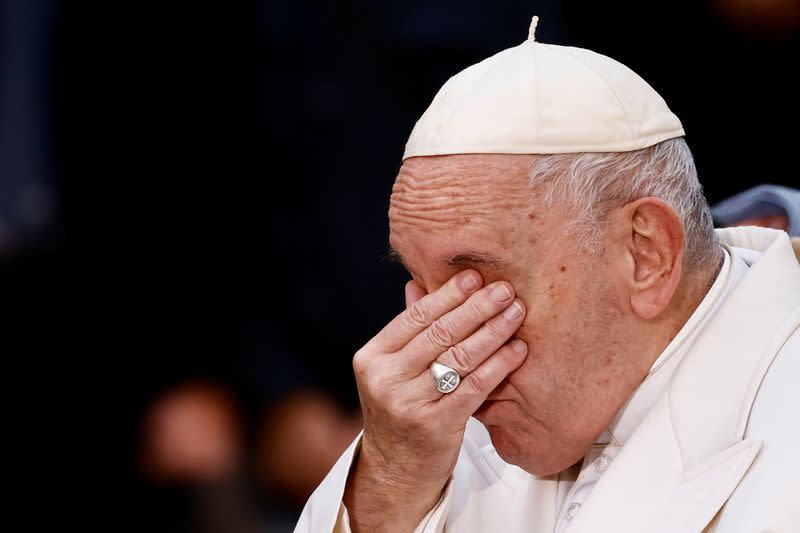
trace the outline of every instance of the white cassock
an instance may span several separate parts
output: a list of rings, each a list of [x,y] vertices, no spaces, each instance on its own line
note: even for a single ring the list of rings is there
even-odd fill
[[[470,418],[455,470],[439,502],[416,528],[416,532],[584,533],[589,532],[639,533],[726,532],[800,532],[800,267],[786,233],[762,228],[729,228],[716,231],[726,249],[724,264],[713,286],[680,332],[656,361],[647,377],[620,411],[614,421],[579,464],[553,476],[537,477],[499,459],[482,424]],[[350,466],[360,443],[360,436],[347,450],[308,501],[296,527],[295,532],[349,531],[347,512],[341,502]]]

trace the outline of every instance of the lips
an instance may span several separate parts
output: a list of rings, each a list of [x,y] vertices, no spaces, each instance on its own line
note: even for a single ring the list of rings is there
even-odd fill
[[[507,397],[505,397],[499,393],[498,394],[492,393],[487,397],[485,401],[489,402],[506,401],[511,399]]]
[[[489,399],[487,398],[475,412],[473,416],[480,418],[481,416],[486,414],[495,407],[507,402],[511,402],[514,400],[502,399]]]

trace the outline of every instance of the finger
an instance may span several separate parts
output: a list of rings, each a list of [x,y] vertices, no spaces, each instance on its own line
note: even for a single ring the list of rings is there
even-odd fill
[[[413,280],[410,280],[405,286],[405,293],[406,309],[412,305],[425,296],[428,293]]]
[[[481,287],[483,282],[479,273],[473,270],[465,270],[453,276],[450,280],[437,290],[424,296],[400,314],[386,326],[369,342],[368,346],[380,345],[380,350],[384,352],[392,352],[400,350],[412,339],[427,328],[436,319],[460,305],[473,293]]]
[[[506,377],[523,363],[527,356],[528,351],[526,343],[518,338],[503,346],[476,369],[462,378],[461,382],[453,392],[443,396],[442,401],[448,402],[454,410],[471,415],[478,409],[488,396]],[[431,386],[435,389],[433,382]]]
[[[489,320],[470,336],[450,348],[438,357],[436,361],[457,371],[459,375],[464,376],[470,373],[505,344],[519,328],[523,321],[526,313],[525,307],[521,299],[516,299],[510,306]]]
[[[403,350],[403,356],[407,363],[407,368],[421,373],[425,369],[444,352],[449,350],[472,334],[486,322],[509,306],[514,302],[514,288],[509,282],[500,281],[491,284],[475,293],[462,305],[433,321],[431,325],[409,342]],[[506,337],[500,341],[499,346],[507,340],[514,331],[510,331]],[[495,351],[484,354],[484,358]]]

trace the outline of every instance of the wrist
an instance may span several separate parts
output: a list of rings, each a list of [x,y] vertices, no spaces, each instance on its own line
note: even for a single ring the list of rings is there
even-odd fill
[[[349,512],[351,529],[355,532],[360,531],[412,531],[425,516],[438,502],[449,478],[449,473],[441,479],[409,479],[402,470],[397,472],[376,461],[375,462],[363,447],[350,472],[342,501]]]

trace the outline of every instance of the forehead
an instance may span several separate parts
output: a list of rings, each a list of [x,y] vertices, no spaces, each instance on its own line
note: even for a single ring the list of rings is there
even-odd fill
[[[491,154],[459,154],[443,156],[417,157],[406,160],[399,171],[392,191],[389,214],[391,226],[424,223],[429,229],[450,227],[469,223],[476,219],[482,223],[497,222],[507,210],[530,207],[530,195],[528,189],[529,174],[533,158],[527,155]]]
[[[406,161],[400,170],[393,188],[389,212],[391,246],[417,267],[420,263],[457,265],[466,257],[465,266],[484,255],[487,267],[493,267],[494,258],[511,259],[510,254],[520,239],[527,238],[527,223],[536,215],[528,185],[532,156],[495,154],[466,154],[460,155],[412,158]],[[495,264],[505,264],[505,259]]]

